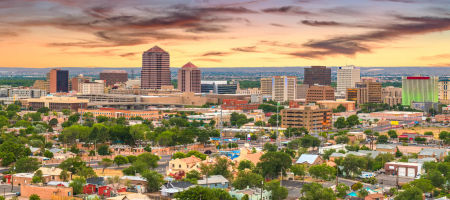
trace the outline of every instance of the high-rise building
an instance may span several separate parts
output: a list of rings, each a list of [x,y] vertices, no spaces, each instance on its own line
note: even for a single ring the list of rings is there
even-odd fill
[[[273,76],[272,79],[272,101],[283,102],[296,99],[297,85],[297,77],[293,76]]]
[[[69,91],[69,70],[53,69],[51,71],[50,69],[49,76],[48,74],[50,89],[50,93],[67,92]]]
[[[437,103],[439,94],[438,83],[438,77],[402,77],[402,105],[409,106],[414,102],[430,102]]]
[[[313,66],[310,68],[304,68],[304,79],[303,84],[307,84],[311,86],[316,84],[321,85],[331,85],[331,69],[326,67],[327,66]]]
[[[450,104],[450,79],[447,78],[439,80],[439,102],[443,104]]]
[[[374,103],[382,103],[382,84],[378,82],[374,82],[373,79],[365,79],[361,82],[357,82],[355,85],[355,88],[348,88],[346,94],[346,99],[350,101],[356,101],[357,104]]]
[[[389,87],[382,88],[382,100],[384,104],[387,104],[391,106],[397,105],[402,103],[402,88],[392,87],[394,86],[387,86]]]
[[[171,85],[170,62],[170,58],[169,53],[157,46],[155,46],[150,49],[144,52],[142,57],[141,84],[141,89],[161,89],[162,86]]]
[[[329,86],[314,85],[310,87],[309,86],[306,97],[306,103],[317,102],[317,101],[326,100],[335,100],[334,89],[333,87]]]
[[[110,86],[115,84],[118,83],[124,83],[128,81],[128,73],[124,70],[105,70],[101,72],[99,76],[100,78],[100,80],[105,80],[105,82],[106,86]]]
[[[262,95],[272,95],[272,78],[261,78],[260,80],[260,84],[261,90],[260,90]]]
[[[178,89],[183,92],[189,92],[200,93],[201,91],[201,71],[198,69],[199,68],[190,62],[186,64],[178,71]]]
[[[331,124],[332,110],[330,109],[323,109],[316,105],[311,106],[300,106],[297,108],[290,108],[281,110],[280,114],[281,116],[281,127],[288,128],[288,127],[297,128],[305,127],[308,131],[319,131],[326,130],[331,128]]]
[[[342,67],[337,68],[337,91],[338,95],[342,96],[345,95],[347,88],[354,88],[356,83],[361,81],[360,80],[360,69],[354,66],[346,66]]]
[[[82,82],[79,86],[79,91],[83,94],[103,94],[105,90],[105,81],[103,80],[96,80],[93,82]]]

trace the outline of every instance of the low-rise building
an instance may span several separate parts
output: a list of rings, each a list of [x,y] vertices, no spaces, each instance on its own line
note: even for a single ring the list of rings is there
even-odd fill
[[[302,154],[296,162],[296,164],[316,165],[320,165],[320,164],[324,163],[324,161],[319,155],[309,154]]]
[[[94,117],[101,116],[103,116],[111,118],[118,118],[123,117],[127,119],[133,118],[140,117],[145,120],[157,120],[162,118],[162,116],[160,115],[158,110],[121,110],[113,108],[102,108],[98,109],[94,109],[96,110],[90,109],[79,109],[78,112],[83,115],[85,113],[92,113]]]
[[[60,178],[60,175],[63,170],[59,168],[53,167],[41,167],[37,170],[41,170],[42,174],[45,176],[50,176],[50,181],[65,181]],[[71,172],[67,172],[70,178],[70,176]]]
[[[86,108],[89,101],[90,100],[83,99],[79,99],[75,97],[65,97],[49,96],[45,96],[40,98],[35,98],[25,99],[24,101],[24,105],[29,109],[34,110],[38,110],[39,108],[48,107],[50,110],[55,111],[61,111],[65,109],[70,109],[68,110],[76,111],[80,108]]]
[[[397,148],[397,146],[396,145],[384,144],[376,144],[376,151],[384,152],[389,153],[395,153]]]
[[[321,147],[319,147],[319,154],[324,154],[326,150],[327,151],[333,149],[337,152],[341,150],[346,151],[348,151],[345,148],[346,144],[338,144],[334,145]]]
[[[447,150],[445,149],[438,149],[428,148],[424,148],[419,152],[418,157],[419,159],[426,158],[433,158],[439,161],[442,161],[447,154]]]
[[[191,157],[183,158],[179,158],[169,161],[169,164],[168,169],[166,173],[168,175],[172,174],[181,173],[179,172],[187,173],[193,170],[197,170],[199,169],[199,165],[202,160],[194,156],[189,156]]]
[[[341,105],[344,106],[346,109],[346,111],[355,111],[355,102],[353,101],[338,100],[334,101],[330,100],[320,100],[322,101],[318,101],[315,103],[326,108],[333,109],[339,108],[337,107]]]
[[[162,185],[161,188],[161,195],[164,196],[172,198],[177,193],[181,192],[190,188],[194,186],[192,183],[185,181],[177,181],[175,182],[168,182]]]
[[[60,199],[64,199],[69,197],[73,197],[73,188],[71,187],[59,186],[42,186],[34,185],[22,184],[24,185],[20,185],[20,192],[21,196],[27,198],[34,194],[38,195],[42,200]]]
[[[204,178],[200,180],[197,182],[199,186],[213,188],[218,188],[223,189],[228,188],[229,184],[229,181],[221,175],[215,175],[211,176],[207,177],[209,178]]]
[[[403,177],[417,177],[418,174],[422,174],[422,165],[421,163],[417,163],[397,162],[386,162],[385,165],[384,170],[385,168],[385,173],[391,175],[398,174],[398,176]]]
[[[251,188],[247,187],[246,189],[238,190],[232,190],[229,192],[231,196],[237,199],[237,200],[241,200],[243,197],[247,195],[249,200],[267,200],[272,199],[272,195],[271,191],[265,190],[258,188]]]
[[[227,110],[241,110],[245,111],[254,110],[258,109],[259,104],[249,104],[247,100],[229,99],[225,99],[223,100],[222,109]]]
[[[325,86],[313,85],[314,86],[310,86],[307,92],[306,98],[306,102],[308,103],[315,102],[323,100],[328,100],[333,101],[335,100],[334,91],[333,87],[329,86]]]
[[[83,94],[103,94],[105,91],[105,81],[103,80],[96,80],[92,82],[84,82],[80,83],[79,88],[79,92],[81,92]]]
[[[331,109],[320,108],[320,107],[316,105],[310,106],[300,106],[297,108],[289,108],[281,110],[280,114],[281,116],[281,127],[286,128],[290,127],[295,128],[305,127],[308,130],[326,130],[331,128],[331,119],[332,113]]]

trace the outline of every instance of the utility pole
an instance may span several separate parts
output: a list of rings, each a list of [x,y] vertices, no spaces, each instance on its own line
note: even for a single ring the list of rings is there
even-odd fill
[[[276,120],[277,126],[276,130],[277,142],[278,148],[280,148],[281,140],[279,134],[279,119],[278,121],[279,113],[279,106],[280,104],[278,100],[277,102],[277,111]]]

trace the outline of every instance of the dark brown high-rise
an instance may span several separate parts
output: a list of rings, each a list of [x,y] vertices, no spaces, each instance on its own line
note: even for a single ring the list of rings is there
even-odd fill
[[[68,84],[69,86],[69,71],[67,70],[55,69],[51,69],[48,75],[49,82],[50,88],[50,93],[68,92],[69,89]]]
[[[171,85],[170,62],[170,58],[169,53],[157,46],[155,46],[148,50],[143,53],[142,61],[141,80],[141,89],[161,89],[162,86]]]
[[[331,85],[331,69],[326,67],[327,66],[311,66],[311,68],[304,68],[304,80],[303,84],[307,84],[311,86],[315,84],[322,85]]]
[[[100,80],[105,80],[106,86],[110,86],[115,84],[118,83],[123,83],[128,81],[128,73],[124,70],[105,70],[100,73]]]
[[[189,92],[200,93],[201,91],[201,71],[198,69],[199,68],[190,62],[186,64],[178,71],[178,89],[183,92]]]

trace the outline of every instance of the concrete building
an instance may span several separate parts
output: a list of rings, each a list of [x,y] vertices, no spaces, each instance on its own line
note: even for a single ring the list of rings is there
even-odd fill
[[[49,85],[50,93],[68,92],[69,90],[69,71],[67,70],[55,69],[51,69],[48,76],[49,78]]]
[[[253,88],[241,89],[238,87],[236,91],[236,94],[254,95],[258,95],[262,93],[261,92],[259,88]]]
[[[202,80],[201,83],[201,93],[205,93],[222,94],[236,94],[237,86],[237,84],[233,83],[229,83],[226,81],[206,81]]]
[[[259,104],[249,104],[247,100],[229,99],[225,99],[223,100],[222,109],[227,110],[240,110],[247,111],[254,110],[258,109]]]
[[[354,88],[356,83],[361,81],[360,80],[360,69],[354,66],[346,66],[342,67],[338,67],[337,72],[337,87],[336,92],[341,96],[345,96],[345,95],[347,88]]]
[[[382,101],[382,84],[378,82],[372,82],[374,81],[370,79],[366,79],[361,82],[356,83],[355,88],[348,88],[347,91],[346,95],[346,99],[350,101],[356,101],[357,105],[368,103],[381,103]]]
[[[35,194],[39,196],[41,200],[62,199],[72,199],[73,195],[73,188],[71,187],[59,186],[44,186],[34,185],[22,184],[24,185],[20,185],[20,196],[28,199],[31,195]]]
[[[415,178],[418,174],[422,174],[422,165],[421,163],[417,163],[397,162],[386,162],[384,167],[386,175],[387,174],[391,174],[389,175],[397,174],[398,172],[398,176],[403,177],[410,177]]]
[[[389,87],[382,88],[382,99],[383,103],[387,104],[390,106],[392,106],[397,105],[402,103],[402,88],[392,87],[394,86],[387,86]]]
[[[297,77],[293,76],[273,76],[272,79],[272,99],[273,101],[282,102],[293,100],[296,98]]]
[[[157,46],[155,46],[150,49],[144,52],[142,56],[141,84],[141,88],[146,89],[161,89],[162,86],[171,85],[170,61],[169,53]]]
[[[302,154],[298,159],[296,162],[296,164],[305,164],[309,166],[315,165],[319,165],[323,163],[324,163],[324,161],[319,155],[313,154]]]
[[[33,85],[32,88],[34,89],[38,89],[45,90],[48,94],[50,91],[50,85],[49,81],[45,80],[36,80]]]
[[[267,96],[271,96],[272,94],[272,78],[261,78],[260,81],[261,94]]]
[[[55,111],[61,111],[64,109],[68,109],[73,111],[77,111],[80,108],[86,108],[89,101],[90,100],[84,99],[79,99],[75,97],[64,97],[48,96],[44,96],[46,97],[25,99],[23,105],[25,105],[28,109],[37,110],[40,108],[44,107],[48,107],[50,110]]]
[[[309,130],[326,130],[331,128],[331,124],[332,110],[328,109],[321,108],[316,105],[311,106],[300,106],[297,108],[290,108],[281,110],[280,114],[281,116],[281,127],[286,128],[290,127],[297,128],[304,127]]]
[[[162,118],[162,116],[160,115],[158,110],[122,110],[111,108],[102,108],[98,109],[77,109],[80,114],[88,113],[92,113],[94,117],[101,116],[103,116],[111,118],[118,118],[123,117],[127,119],[139,117],[149,120],[158,120]]]
[[[297,86],[296,99],[306,99],[308,88],[309,90],[309,85],[305,84],[298,84]]]
[[[201,91],[201,71],[198,69],[199,68],[190,62],[186,64],[178,71],[178,89],[182,92],[189,92],[200,93]]]
[[[101,72],[100,71],[99,78],[100,76],[100,80],[104,80],[106,85],[107,86],[111,86],[117,83],[124,83],[128,81],[128,73],[124,70],[105,70]]]
[[[39,98],[47,95],[47,91],[39,89],[20,88],[10,88],[12,89],[8,89],[8,95],[9,97],[20,98]]]
[[[311,86],[316,84],[321,85],[331,85],[331,68],[327,68],[326,66],[311,66],[311,68],[304,68],[304,79],[303,84],[307,84]]]
[[[105,93],[105,81],[103,80],[96,80],[93,82],[82,82],[79,86],[79,92],[81,92],[83,94],[101,94]]]
[[[438,81],[438,77],[402,77],[402,105],[406,106],[410,106],[414,102],[430,102],[437,103],[439,94]]]
[[[316,102],[318,101],[325,100],[329,100],[334,101],[335,99],[334,92],[334,88],[333,88],[330,86],[325,86],[316,85],[312,86],[308,89],[306,97],[306,103]]]
[[[345,107],[346,109],[346,111],[355,111],[355,102],[353,101],[338,100],[334,101],[330,100],[322,100],[320,101],[316,101],[316,105],[317,104],[329,109],[335,109],[339,106],[341,105]]]
[[[450,104],[450,79],[448,78],[444,78],[446,79],[440,79],[439,82],[439,102],[443,104]]]
[[[240,190],[233,190],[229,191],[230,195],[238,200],[241,200],[245,197],[243,196],[248,196],[248,199],[251,200],[267,200],[272,199],[272,195],[271,191],[265,190],[258,188],[251,188],[247,187],[247,188]]]
[[[70,82],[71,83],[71,87],[69,89],[72,91],[78,92],[80,91],[80,87],[81,83],[87,82],[91,82],[92,81],[92,77],[86,77],[81,74],[77,76],[72,78]]]

